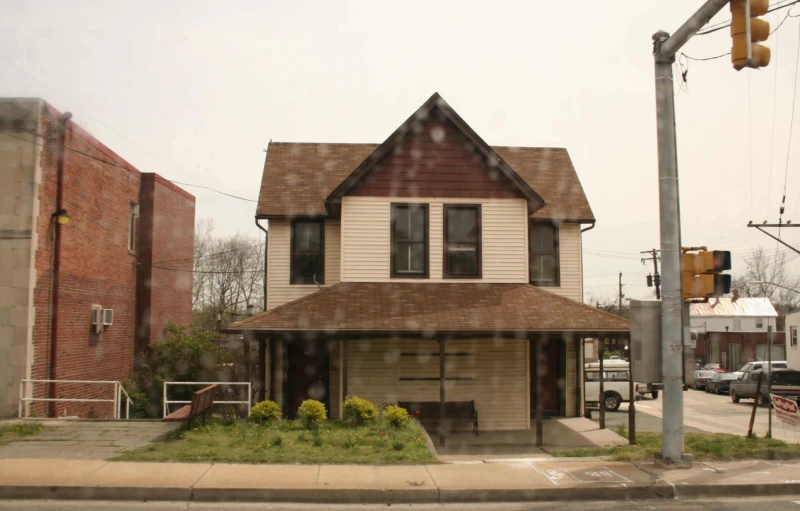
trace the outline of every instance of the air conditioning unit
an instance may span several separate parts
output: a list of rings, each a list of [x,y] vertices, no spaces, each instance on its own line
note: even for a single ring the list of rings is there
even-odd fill
[[[95,327],[95,333],[101,333],[103,329],[104,323],[104,315],[103,313],[104,309],[97,307],[92,307],[92,320],[91,324]]]
[[[103,321],[103,325],[106,326],[111,326],[113,323],[114,314],[114,310],[112,309],[102,309]]]

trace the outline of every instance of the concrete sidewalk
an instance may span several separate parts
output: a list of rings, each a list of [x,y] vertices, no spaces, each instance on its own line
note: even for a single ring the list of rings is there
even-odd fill
[[[303,465],[257,465],[198,463],[138,463],[85,460],[7,459],[0,462],[0,499],[67,499],[282,502],[391,503],[479,502],[574,500],[617,500],[626,499],[800,494],[800,463],[752,461],[723,463],[698,463],[690,470],[662,471],[649,464],[618,463],[596,458],[569,459],[561,458],[540,458],[409,466]]]

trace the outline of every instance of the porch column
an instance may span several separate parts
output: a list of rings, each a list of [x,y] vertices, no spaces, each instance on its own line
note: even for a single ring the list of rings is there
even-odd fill
[[[584,386],[583,369],[584,365],[583,361],[584,349],[584,338],[575,338],[576,364],[575,388],[576,394],[575,413],[575,417],[582,417],[582,411],[583,401],[582,396],[582,390]]]
[[[438,440],[439,446],[445,446],[445,377],[445,365],[446,341],[443,336],[439,341],[440,381],[440,394]]]
[[[535,340],[534,363],[535,393],[536,399],[536,445],[540,447],[543,445],[543,411],[542,388],[542,377],[543,369],[542,364],[543,358],[542,345],[545,341],[542,339]]]
[[[250,361],[251,363],[251,354],[250,337],[246,334],[243,343],[243,356],[245,368],[245,375],[246,381],[252,383]]]
[[[267,354],[266,339],[262,337],[258,338],[259,372],[258,370],[259,378],[259,391],[257,400],[260,402],[266,400],[267,382]]]
[[[343,399],[347,399],[348,395],[348,369],[349,347],[349,340],[345,339],[342,342],[342,365],[341,370],[342,376],[342,393]]]

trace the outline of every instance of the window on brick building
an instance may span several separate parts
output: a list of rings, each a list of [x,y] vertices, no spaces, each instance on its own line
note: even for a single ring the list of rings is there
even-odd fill
[[[324,222],[320,220],[293,220],[291,226],[291,243],[290,284],[324,284]]]
[[[136,242],[136,237],[139,214],[139,205],[135,203],[131,202],[130,204],[129,223],[128,244],[128,248],[129,252],[134,253],[136,252],[137,243]]]

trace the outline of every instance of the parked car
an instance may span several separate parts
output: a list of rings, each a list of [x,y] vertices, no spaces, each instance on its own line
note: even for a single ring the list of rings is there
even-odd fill
[[[717,394],[726,393],[730,392],[730,385],[732,381],[738,380],[739,377],[732,373],[722,373],[716,372],[706,383],[705,391],[710,393],[713,392]]]
[[[716,374],[720,374],[715,371],[711,370],[700,369],[702,370],[696,370],[694,374],[694,389],[696,390],[705,389],[707,381],[712,378]]]
[[[621,360],[606,360],[603,367],[604,379],[604,405],[606,410],[615,411],[620,408],[621,402],[630,402],[629,381],[630,376],[629,367],[629,362]],[[599,408],[600,375],[599,362],[585,364],[585,402],[588,409]],[[650,393],[656,398],[662,384],[654,384],[634,383],[635,400],[640,400],[643,394]]]
[[[709,370],[717,372],[728,372],[726,369],[721,366],[721,364],[717,363],[710,363],[705,365],[702,369],[707,370]]]
[[[737,374],[740,378],[747,372],[753,370],[758,370],[767,368],[771,363],[767,361],[754,361],[752,362],[748,362],[737,371],[734,371],[733,374]],[[773,361],[771,364],[774,369],[785,369],[789,367],[787,361]]]
[[[610,374],[615,371],[625,371],[627,373],[630,369],[630,362],[625,360],[617,359],[608,359],[604,361],[603,369],[606,374],[605,380],[607,384],[610,378]],[[657,399],[661,390],[663,389],[663,384],[659,383],[646,383],[636,382],[635,387],[638,394],[637,400],[644,396],[649,394],[653,399]],[[590,394],[588,385],[586,391],[588,396],[596,396],[599,392],[599,362],[592,362],[585,364],[585,371],[593,371],[597,374],[590,377],[587,375],[586,381],[589,382],[595,378],[597,379],[597,390]],[[609,389],[604,386],[604,391]],[[587,397],[587,402],[592,400]],[[628,401],[627,398],[622,401]],[[627,382],[628,376],[625,377]]]
[[[747,371],[740,379],[732,381],[730,385],[730,394],[732,402],[737,403],[742,399],[755,399],[759,406],[766,406],[769,402],[767,379],[768,370],[761,369]],[[797,400],[800,396],[800,371],[785,369],[772,368],[772,394],[778,395]],[[759,374],[762,379],[761,390],[757,393]]]

